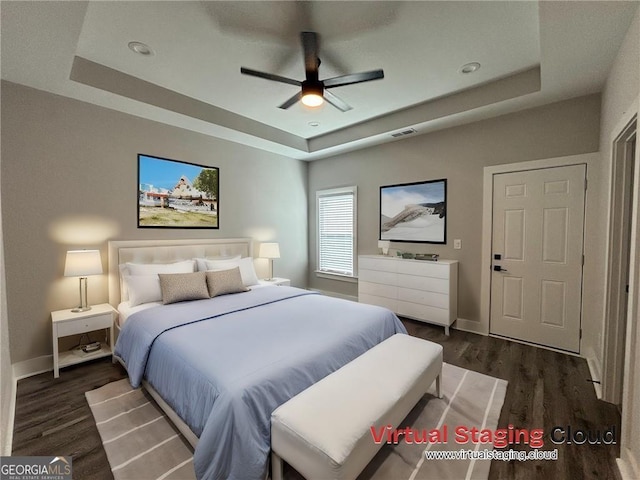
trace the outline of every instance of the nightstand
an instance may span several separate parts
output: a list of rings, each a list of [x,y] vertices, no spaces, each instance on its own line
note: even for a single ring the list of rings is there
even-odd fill
[[[289,279],[277,277],[268,280],[266,279],[260,280],[260,283],[267,285],[284,286],[290,286],[291,283]]]
[[[109,304],[92,305],[92,309],[84,312],[73,312],[69,309],[51,312],[53,337],[53,352],[54,378],[58,378],[60,368],[107,356],[111,356],[114,343],[114,331],[113,327],[114,315],[118,312]],[[109,345],[102,343],[100,350],[86,354],[80,352],[76,353],[72,350],[58,353],[58,338],[85,333],[104,329],[109,329]]]

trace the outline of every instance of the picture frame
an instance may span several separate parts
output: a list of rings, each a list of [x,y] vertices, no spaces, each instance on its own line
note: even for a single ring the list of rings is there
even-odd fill
[[[219,229],[219,168],[138,153],[137,224],[138,228],[196,228]]]
[[[446,213],[447,179],[438,179],[409,183],[390,185],[380,187],[380,203],[379,240],[386,240],[396,242],[446,244]]]

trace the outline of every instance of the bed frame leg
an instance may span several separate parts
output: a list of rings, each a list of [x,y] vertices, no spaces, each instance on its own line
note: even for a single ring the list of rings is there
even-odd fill
[[[281,457],[272,451],[271,454],[271,461],[272,477],[271,475],[272,480],[283,480],[283,461]]]
[[[437,398],[444,398],[442,397],[441,386],[441,373],[436,377],[435,381],[436,385],[436,394]]]

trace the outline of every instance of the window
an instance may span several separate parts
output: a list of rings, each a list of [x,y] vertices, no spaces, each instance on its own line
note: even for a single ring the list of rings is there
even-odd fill
[[[351,277],[355,276],[356,220],[356,186],[317,191],[318,235],[318,272],[328,274]]]

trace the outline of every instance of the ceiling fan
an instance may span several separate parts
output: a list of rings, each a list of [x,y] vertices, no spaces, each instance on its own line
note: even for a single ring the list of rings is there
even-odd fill
[[[244,74],[301,87],[300,91],[282,104],[278,108],[287,109],[300,100],[305,106],[316,107],[326,101],[344,113],[353,108],[327,89],[385,78],[382,69],[339,76],[323,80],[319,80],[318,70],[320,65],[320,60],[318,56],[318,35],[314,32],[301,32],[301,38],[304,56],[305,72],[305,80],[301,81],[277,75],[241,67],[241,73]]]

